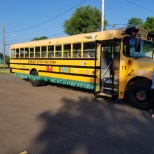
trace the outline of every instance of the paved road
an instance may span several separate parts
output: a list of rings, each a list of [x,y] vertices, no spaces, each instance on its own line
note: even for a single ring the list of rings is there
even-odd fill
[[[121,102],[115,102],[110,99],[98,99],[97,101],[93,101],[93,96],[90,94],[49,85],[41,87],[32,87],[29,82],[13,76],[14,75],[0,74],[0,154],[18,154],[22,152],[30,154],[131,154],[154,154],[154,119],[151,118],[148,112],[139,110]]]

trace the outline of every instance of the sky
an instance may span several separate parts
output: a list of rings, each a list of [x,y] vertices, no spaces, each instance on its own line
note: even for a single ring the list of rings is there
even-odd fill
[[[60,0],[62,1],[54,0],[1,0],[0,7],[0,26],[1,24],[0,32],[1,36],[0,37],[0,52],[3,53],[2,24],[4,24],[5,34],[5,51],[6,55],[9,55],[9,47],[11,44],[30,41],[36,37],[46,36],[50,38],[65,36],[66,35],[64,31],[63,24],[66,20],[70,19],[72,15],[78,7],[90,5],[91,7],[95,7],[101,11],[104,11],[105,18],[108,22],[109,25],[117,24],[115,28],[121,27],[125,27],[129,19],[133,17],[141,18],[145,22],[147,17],[154,17],[154,0],[104,0],[104,10],[102,10],[102,0]],[[113,27],[109,26],[106,28],[109,29]]]

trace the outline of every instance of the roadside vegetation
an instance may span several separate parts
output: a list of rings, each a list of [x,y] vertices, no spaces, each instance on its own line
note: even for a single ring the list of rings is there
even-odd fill
[[[0,69],[0,73],[9,74],[10,74],[10,70],[8,68],[6,69]]]
[[[10,72],[9,65],[6,64],[5,66],[5,70],[4,68],[4,64],[0,64],[0,73],[2,73],[9,74]]]

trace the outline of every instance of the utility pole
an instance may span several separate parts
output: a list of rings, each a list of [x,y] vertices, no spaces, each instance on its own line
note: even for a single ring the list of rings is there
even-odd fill
[[[6,69],[5,64],[5,34],[4,23],[2,23],[2,38],[3,42],[2,40],[3,44],[3,59],[4,65],[4,69]]]
[[[104,29],[104,0],[102,0],[102,18],[101,31],[105,30]]]

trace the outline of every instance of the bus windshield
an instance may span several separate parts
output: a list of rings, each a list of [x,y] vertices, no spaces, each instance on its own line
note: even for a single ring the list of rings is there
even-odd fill
[[[135,50],[135,46],[136,38],[128,37],[130,38],[125,38],[124,43],[124,55],[129,57],[138,58],[153,58],[152,43],[148,41],[144,40],[141,40],[141,48],[140,52],[136,52]]]

